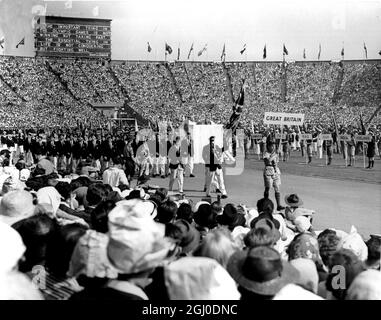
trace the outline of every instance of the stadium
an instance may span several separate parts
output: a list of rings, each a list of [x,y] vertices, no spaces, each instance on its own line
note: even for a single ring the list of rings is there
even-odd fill
[[[305,47],[301,58],[295,59],[287,43],[280,43],[281,53],[274,59],[268,59],[272,47],[266,43],[248,59],[249,45],[245,45],[227,60],[228,42],[212,53],[211,45],[187,46],[168,41],[156,46],[154,30],[151,42],[143,41],[135,60],[114,52],[123,46],[118,40],[123,31],[115,27],[120,17],[111,15],[110,4],[77,4],[67,1],[63,4],[53,3],[49,9],[30,10],[33,26],[28,35],[8,35],[10,17],[0,15],[0,136],[0,252],[6,259],[0,263],[0,300],[32,300],[113,301],[146,300],[166,303],[173,300],[329,300],[380,300],[381,204],[381,62],[374,49],[380,43],[370,38],[371,59],[365,40],[357,59],[345,59],[346,48],[343,43],[339,50],[340,59],[320,59],[322,50],[320,43],[314,59],[307,59]],[[339,289],[332,284],[338,266],[351,275]],[[92,16],[72,9],[72,5],[93,10]],[[13,6],[4,0],[0,5],[5,12]],[[99,17],[99,7],[109,12]]]

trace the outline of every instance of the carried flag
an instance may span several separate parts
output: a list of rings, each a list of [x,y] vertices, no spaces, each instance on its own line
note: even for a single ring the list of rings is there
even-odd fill
[[[321,50],[321,45],[319,42],[319,49],[318,56],[318,60],[320,60]]]
[[[3,44],[5,42],[5,38],[3,37],[4,38],[0,39],[0,45],[2,49],[4,49]]]
[[[304,47],[303,54],[303,58],[306,59],[306,51]]]
[[[147,42],[148,47],[147,50],[149,53],[153,50],[152,49],[149,42]]]
[[[286,47],[285,48],[285,44],[283,44],[283,53],[284,55],[288,55],[288,51]]]
[[[189,60],[191,52],[193,51],[193,47],[194,43],[193,42],[189,51],[187,59]]]
[[[198,56],[200,56],[204,53],[203,52],[207,50],[207,44],[206,44],[203,49],[198,52]]]
[[[243,48],[240,52],[241,56],[246,50],[246,44],[244,44]]]
[[[367,55],[367,48],[365,42],[364,42],[363,46],[364,44],[364,49],[366,60],[368,58]]]
[[[226,55],[225,48],[225,44],[224,44],[221,56],[221,60],[225,60]]]
[[[167,54],[171,54],[172,53],[172,49],[166,42],[165,44],[165,51],[169,53]]]
[[[17,49],[19,45],[25,45],[25,37],[23,38],[22,39],[16,46]]]
[[[266,59],[267,55],[266,43],[263,50],[263,59]]]

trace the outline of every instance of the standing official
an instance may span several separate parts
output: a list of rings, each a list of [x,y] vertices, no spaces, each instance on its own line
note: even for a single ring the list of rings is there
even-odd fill
[[[184,171],[184,175],[185,173],[187,168],[189,169],[189,173],[190,177],[196,177],[193,173],[194,166],[194,162],[193,153],[194,153],[193,146],[193,140],[192,140],[190,132],[187,132],[187,137],[181,141],[181,161],[184,165],[185,166]]]
[[[179,192],[183,194],[184,174],[184,166],[181,162],[181,152],[180,147],[181,145],[180,141],[180,137],[176,137],[175,141],[173,145],[170,149],[168,153],[169,163],[170,176],[169,187],[169,191],[172,191],[175,180],[177,180],[179,188]]]

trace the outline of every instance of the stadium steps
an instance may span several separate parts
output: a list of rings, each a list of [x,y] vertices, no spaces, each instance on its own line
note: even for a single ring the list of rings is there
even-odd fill
[[[115,72],[110,65],[108,68],[108,72],[109,72],[114,81],[120,89],[123,95],[128,102],[131,102],[131,99],[126,88],[122,83]]]
[[[98,98],[100,98],[103,103],[105,103],[106,102],[99,92],[98,91],[95,86],[91,79],[91,78],[88,77],[88,76],[81,66],[81,65],[79,62],[77,65],[80,70],[90,84],[96,94]]]
[[[27,102],[24,97],[23,97],[17,92],[16,88],[15,88],[9,84],[7,82],[3,77],[4,76],[0,75],[0,79],[8,89],[15,93],[15,95],[23,101],[23,102]]]
[[[229,71],[229,69],[226,65],[224,61],[223,60],[222,65],[225,77],[226,82],[226,86],[229,97],[233,104],[235,102],[233,92],[231,78]]]
[[[44,65],[46,66],[47,70],[51,72],[56,78],[61,85],[62,85],[66,92],[70,93],[69,94],[74,100],[79,101],[81,100],[77,97],[75,95],[68,86],[68,85],[67,81],[63,80],[58,72],[54,70],[54,69],[50,64],[48,60],[46,60]]]
[[[181,92],[177,84],[177,82],[171,69],[170,68],[169,64],[166,61],[164,64],[165,69],[166,68],[168,75],[171,80],[172,85],[176,95],[177,95],[178,99],[183,103],[185,102],[183,99]]]

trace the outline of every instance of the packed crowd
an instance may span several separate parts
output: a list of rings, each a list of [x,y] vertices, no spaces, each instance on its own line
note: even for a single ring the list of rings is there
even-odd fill
[[[114,145],[112,136],[105,136],[105,144],[98,149],[89,142],[84,154],[80,154],[82,141],[80,134],[70,151],[76,172],[58,169],[61,154],[52,152],[52,145],[43,143],[43,137],[29,135],[19,153],[5,137],[6,147],[0,153],[0,255],[0,299],[92,300],[110,300],[114,301],[143,300],[153,301],[219,299],[250,301],[268,299],[323,300],[381,300],[381,271],[380,267],[381,235],[368,235],[364,240],[354,227],[348,232],[331,228],[316,231],[313,221],[318,212],[303,204],[302,195],[292,194],[284,197],[286,207],[278,211],[270,199],[258,197],[256,208],[249,208],[242,204],[200,201],[195,203],[185,197],[142,181],[134,188],[131,183],[131,173],[120,155],[133,156],[135,147],[127,142],[121,153],[108,148],[109,154],[105,154],[103,149]],[[88,162],[99,157],[104,162],[104,166]],[[98,137],[89,132],[90,141]],[[119,142],[115,141],[115,150],[119,148]]]
[[[78,118],[95,124],[104,123],[102,115],[92,110],[88,103],[118,103],[122,105],[125,101],[145,118],[154,122],[158,120],[169,119],[176,125],[186,118],[197,122],[210,121],[217,123],[227,123],[231,113],[233,103],[229,91],[230,85],[234,96],[238,96],[242,79],[246,80],[245,106],[241,118],[241,125],[247,130],[251,129],[251,121],[260,126],[265,111],[280,111],[304,113],[307,123],[312,125],[331,126],[334,114],[338,124],[346,127],[357,126],[360,110],[365,120],[369,119],[381,101],[381,79],[380,64],[362,63],[345,64],[324,62],[314,63],[230,63],[170,63],[118,62],[8,57],[0,57],[0,109],[0,125],[4,128],[18,128],[17,120],[26,126],[53,127],[62,123],[73,126]],[[377,124],[381,122],[378,114],[372,121]],[[227,81],[227,72],[231,81]]]

